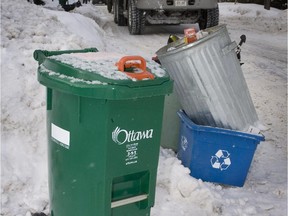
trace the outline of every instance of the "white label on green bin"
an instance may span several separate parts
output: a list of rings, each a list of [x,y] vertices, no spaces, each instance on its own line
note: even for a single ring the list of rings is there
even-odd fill
[[[230,154],[227,150],[223,150],[219,149],[215,154],[216,155],[211,156],[210,163],[211,161],[211,166],[216,169],[218,169],[222,171],[225,170],[227,170],[231,164],[230,155]]]
[[[57,141],[58,141],[57,143],[66,148],[69,149],[70,143],[70,132],[64,129],[59,127],[52,123],[51,126],[51,134],[52,138],[53,138]]]

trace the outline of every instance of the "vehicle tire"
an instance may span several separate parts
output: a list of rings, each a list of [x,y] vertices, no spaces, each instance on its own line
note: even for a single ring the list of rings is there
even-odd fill
[[[113,4],[113,0],[107,0],[107,9],[109,13],[111,13]]]
[[[114,21],[117,25],[118,23],[118,0],[113,0],[113,7],[114,17]]]
[[[128,0],[128,27],[130,34],[134,35],[138,35],[143,33],[144,32],[145,24],[146,19],[144,13],[136,7],[135,0]]]
[[[118,24],[118,26],[126,26],[127,24],[127,19],[124,17],[123,12],[123,0],[114,0],[114,22]]]
[[[202,12],[202,17],[200,23],[199,21],[200,27],[200,29],[203,29],[211,27],[216,26],[219,24],[219,9],[217,5],[217,8],[210,9],[204,10]]]

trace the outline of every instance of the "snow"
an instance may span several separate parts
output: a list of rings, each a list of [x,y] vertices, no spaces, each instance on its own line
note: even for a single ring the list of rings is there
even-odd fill
[[[38,65],[32,56],[35,49],[48,50],[81,49],[95,46],[99,51],[120,53],[130,55],[140,55],[149,60],[157,50],[166,44],[169,34],[183,35],[183,29],[190,25],[170,26],[148,26],[144,35],[130,36],[127,27],[118,27],[113,22],[113,15],[109,14],[104,6],[85,5],[69,13],[59,10],[55,1],[48,0],[45,7],[34,5],[22,0],[1,0],[1,147],[1,215],[10,216],[29,216],[35,212],[49,212],[47,169],[45,88],[38,83],[36,75]],[[151,210],[151,216],[185,216],[204,215],[242,216],[246,215],[277,216],[287,214],[287,12],[275,9],[265,10],[262,5],[246,4],[220,3],[220,23],[225,23],[232,39],[238,42],[240,34],[246,34],[247,41],[242,48],[242,69],[260,120],[269,129],[262,132],[267,139],[258,146],[245,184],[243,188],[225,186],[202,181],[189,176],[189,170],[183,167],[173,151],[168,149],[161,149],[157,180],[155,205]]]
[[[52,71],[46,68],[42,65],[41,64],[40,69],[41,73],[48,73],[49,75],[50,76],[59,77],[57,78],[69,80],[72,83],[82,83],[94,85],[106,85],[109,83],[104,83],[97,80],[95,80],[91,81],[77,78],[69,76],[64,75],[56,72],[54,71]]]
[[[91,61],[86,61],[79,57],[72,54],[61,54],[63,55],[59,55],[50,57],[50,58],[66,64],[71,65],[75,68],[85,70],[92,73],[99,74],[104,77],[111,79],[122,80],[128,79],[128,76],[125,74],[120,72],[115,64],[121,58],[114,58],[112,57],[108,59]]]
[[[130,79],[133,81],[138,81],[130,77],[124,73],[118,70],[118,64],[120,64],[123,54],[103,52],[99,52],[91,53],[78,53],[64,54],[48,57],[57,61],[63,63],[73,66],[75,68],[96,74],[98,74],[106,78],[113,80],[125,80]],[[146,66],[150,71],[150,72],[158,77],[168,76],[167,75],[166,71],[160,67],[160,65],[155,62],[143,59],[148,63]],[[124,64],[129,62],[132,63],[140,63],[140,60],[137,60],[135,56],[130,56]],[[139,69],[135,68],[133,72],[143,72]]]

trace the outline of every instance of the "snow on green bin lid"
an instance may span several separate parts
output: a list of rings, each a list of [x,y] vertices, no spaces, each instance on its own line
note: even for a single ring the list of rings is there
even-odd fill
[[[64,54],[50,57],[50,58],[72,66],[75,68],[87,71],[88,72],[98,74],[106,78],[114,80],[125,80],[130,79],[134,81],[138,81],[135,78],[131,77],[126,74],[119,71],[116,63],[124,56],[118,53],[100,52],[91,52],[89,53],[78,53]],[[166,71],[161,68],[159,64],[151,60],[152,61],[146,61],[148,70],[153,74],[158,77],[163,77],[167,76]],[[133,57],[132,59],[131,61],[133,61]]]
[[[49,84],[55,83],[52,86],[59,88],[64,89],[63,83],[70,88],[78,88],[77,92],[82,91],[88,88],[92,89],[93,88],[103,88],[103,86],[114,88],[118,88],[120,93],[120,86],[132,88],[152,86],[159,86],[163,85],[163,87],[167,93],[172,92],[172,82],[169,76],[163,68],[157,63],[151,60],[146,60],[138,55],[136,59],[133,58],[136,56],[127,56],[116,53],[102,52],[86,49],[87,50],[63,51],[51,51],[53,52],[36,50],[34,53],[34,58],[39,62],[38,75],[38,80],[43,84],[49,87]],[[144,69],[150,75],[139,80],[137,76],[143,72]],[[125,68],[127,67],[127,71],[120,71],[120,68],[119,64],[124,64]],[[72,90],[67,87],[67,92]],[[124,59],[124,63],[119,61]],[[131,74],[136,76],[137,77],[131,76]],[[156,95],[156,90],[154,90]]]
[[[149,78],[138,80],[126,74],[130,73],[124,73],[119,70],[117,64],[124,55],[116,53],[102,52],[89,52],[85,53],[66,53],[59,55],[54,55],[47,58],[53,62],[62,66],[63,67],[68,67],[75,72],[73,73],[65,73],[65,70],[60,70],[58,72],[68,76],[73,76],[74,78],[78,78],[91,81],[97,80],[104,83],[125,84],[132,81],[134,82],[139,81],[146,81],[150,80]],[[165,70],[161,68],[161,66],[155,62],[151,60],[145,60],[146,70],[155,76],[156,79],[169,77]],[[51,61],[43,62],[43,66],[51,70],[50,63],[51,65]],[[131,63],[139,63],[139,61],[131,59],[127,64]],[[129,72],[132,74],[142,73],[137,69],[133,72]]]

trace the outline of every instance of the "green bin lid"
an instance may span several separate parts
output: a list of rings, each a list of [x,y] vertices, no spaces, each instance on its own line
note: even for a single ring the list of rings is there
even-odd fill
[[[125,99],[160,95],[164,95],[172,92],[173,83],[166,71],[161,68],[159,64],[151,60],[146,62],[146,70],[154,76],[154,79],[147,78],[142,80],[136,80],[135,78],[131,77],[129,72],[124,73],[118,70],[116,63],[124,56],[116,53],[97,52],[99,51],[95,48],[89,48],[91,49],[77,50],[55,51],[46,51],[36,50],[34,53],[34,58],[39,62],[38,75],[38,81],[42,84],[50,88],[82,96],[106,99]]]

